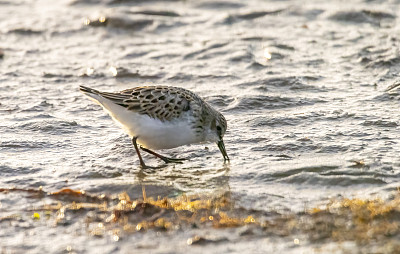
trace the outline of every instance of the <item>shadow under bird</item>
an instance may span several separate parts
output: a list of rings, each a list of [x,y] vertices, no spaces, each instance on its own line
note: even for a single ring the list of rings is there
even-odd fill
[[[139,148],[161,159],[166,163],[173,162],[178,163],[185,159],[169,158],[161,155],[149,149],[168,149],[190,144],[208,142],[216,142],[222,154],[225,161],[229,160],[223,141],[223,137],[227,128],[227,122],[223,115],[197,95],[190,91],[183,88],[166,86],[146,86],[129,89],[114,93],[107,92],[103,92],[84,86],[80,86],[80,90],[91,99],[102,106],[117,123],[121,124],[123,128],[132,138],[132,142],[140,161],[142,168],[146,166],[140,153]]]

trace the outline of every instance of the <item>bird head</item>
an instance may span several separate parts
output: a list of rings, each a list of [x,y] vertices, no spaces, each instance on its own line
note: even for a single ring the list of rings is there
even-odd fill
[[[226,120],[222,114],[218,114],[215,118],[211,123],[211,129],[216,135],[216,141],[217,145],[223,156],[224,160],[225,161],[229,160],[229,158],[227,154],[223,140],[223,137],[225,133],[227,128],[227,124]]]

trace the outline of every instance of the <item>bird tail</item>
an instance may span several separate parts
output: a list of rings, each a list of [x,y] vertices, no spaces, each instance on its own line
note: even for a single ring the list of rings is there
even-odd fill
[[[104,106],[104,99],[102,96],[100,91],[84,86],[80,86],[80,91],[90,99],[96,103],[100,104],[100,105]]]
[[[100,92],[97,90],[84,86],[80,86],[80,90],[81,92],[90,94],[94,94],[98,95]]]

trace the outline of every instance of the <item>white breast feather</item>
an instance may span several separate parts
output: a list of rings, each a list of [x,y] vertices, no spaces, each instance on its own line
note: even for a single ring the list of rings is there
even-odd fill
[[[204,138],[196,135],[195,130],[190,126],[192,116],[189,112],[185,112],[177,119],[170,121],[162,121],[143,114],[139,114],[133,111],[129,111],[125,108],[118,105],[98,95],[86,93],[91,99],[102,106],[116,122],[120,124],[130,137],[138,137],[137,142],[147,148],[152,149],[167,149],[176,147],[187,144],[203,142]]]

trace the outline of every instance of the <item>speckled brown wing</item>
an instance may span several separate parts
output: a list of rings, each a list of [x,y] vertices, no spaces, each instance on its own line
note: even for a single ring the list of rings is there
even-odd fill
[[[144,87],[138,87],[122,91],[118,93],[114,93],[100,92],[100,95],[127,109],[141,114],[145,114],[163,121],[169,121],[180,117],[182,113],[190,109],[190,104],[194,99],[192,94],[185,89],[165,86],[148,86]]]

